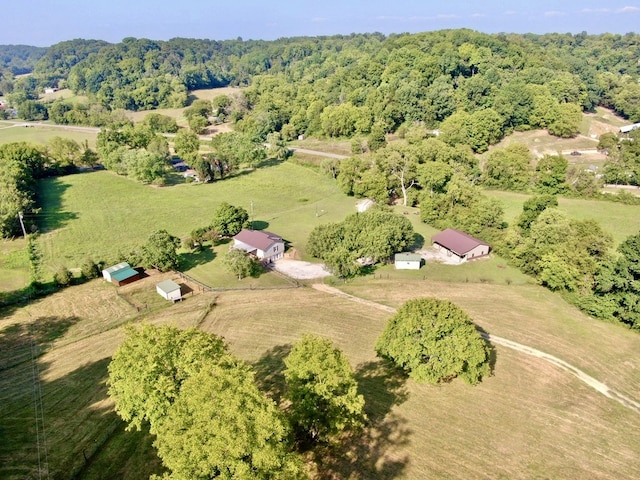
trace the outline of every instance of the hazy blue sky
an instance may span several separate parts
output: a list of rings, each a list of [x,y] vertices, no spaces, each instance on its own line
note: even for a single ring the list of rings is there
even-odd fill
[[[0,44],[22,44],[45,46],[73,38],[97,39],[118,42],[125,37],[147,38],[161,40],[177,37],[204,38],[219,40],[241,37],[245,39],[271,39],[294,36],[309,36],[371,32],[394,33],[415,32],[464,27],[484,32],[547,33],[552,32],[623,33],[640,31],[640,0],[565,0],[561,1],[457,0],[318,0],[314,1],[298,0],[108,0],[4,0],[0,13]]]

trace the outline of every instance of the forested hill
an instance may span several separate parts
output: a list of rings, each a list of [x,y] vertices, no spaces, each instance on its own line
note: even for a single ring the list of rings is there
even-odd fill
[[[463,29],[410,34],[354,34],[347,36],[285,38],[273,41],[235,40],[220,41],[177,38],[168,41],[128,38],[116,44],[93,40],[72,40],[49,47],[34,65],[32,76],[15,79],[10,67],[24,52],[6,47],[1,92],[14,94],[13,103],[34,100],[44,87],[66,87],[109,109],[124,108],[132,110],[185,106],[188,90],[226,85],[254,85],[247,93],[248,106],[261,112],[260,121],[267,121],[266,130],[277,130],[287,125],[291,132],[320,131],[319,114],[327,109],[340,107],[341,111],[327,113],[335,127],[323,133],[331,135],[347,135],[368,130],[377,123],[390,132],[405,122],[418,120],[434,128],[457,111],[472,113],[479,109],[492,109],[487,118],[502,118],[506,130],[527,126],[546,128],[557,119],[557,104],[570,104],[581,110],[590,110],[596,105],[609,106],[632,121],[640,120],[640,87],[637,82],[640,71],[640,36],[635,34],[618,35],[556,34],[541,35],[485,34]]]

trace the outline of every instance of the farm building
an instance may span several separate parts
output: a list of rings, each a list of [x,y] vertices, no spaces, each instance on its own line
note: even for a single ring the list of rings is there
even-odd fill
[[[233,248],[243,250],[263,261],[269,263],[283,257],[285,246],[284,240],[279,236],[273,233],[266,231],[261,231],[245,229],[233,237],[234,243]]]
[[[467,234],[458,230],[452,229],[447,229],[431,237],[433,246],[438,249],[446,252],[448,256],[455,256],[461,262],[482,257],[488,255],[491,247],[486,243]]]
[[[418,254],[407,252],[403,252],[395,254],[394,259],[394,264],[396,269],[408,269],[419,270],[421,266],[422,262],[422,257]]]
[[[620,132],[623,133],[628,133],[635,129],[640,128],[640,123],[634,123],[636,124],[627,125],[620,127]]]
[[[156,288],[157,293],[167,300],[175,302],[182,299],[181,288],[179,284],[170,279],[157,283]]]
[[[134,269],[126,262],[123,262],[107,268],[102,271],[103,278],[107,281],[115,284],[119,286],[128,284],[140,279],[140,273]]]

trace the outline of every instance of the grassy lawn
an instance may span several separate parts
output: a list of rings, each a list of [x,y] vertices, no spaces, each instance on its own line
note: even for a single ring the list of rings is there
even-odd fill
[[[578,199],[559,198],[559,208],[567,213],[571,218],[596,220],[605,230],[613,235],[615,244],[620,243],[629,236],[640,232],[640,206],[634,205],[627,205],[614,202]],[[516,220],[522,211],[522,205],[531,195],[510,192],[494,191],[485,191],[486,194],[501,201],[504,208],[506,221],[512,223]]]
[[[79,266],[88,255],[96,260],[115,260],[121,255],[142,244],[154,230],[165,229],[179,237],[187,236],[194,228],[209,225],[216,206],[225,201],[243,207],[250,212],[257,228],[266,228],[281,235],[305,258],[304,247],[309,233],[318,223],[342,220],[349,213],[355,212],[355,199],[346,196],[340,192],[333,181],[318,174],[307,168],[285,162],[274,166],[263,168],[222,181],[207,185],[183,184],[160,188],[146,186],[105,171],[48,179],[41,182],[40,195],[44,211],[37,217],[44,234],[41,240],[47,264],[53,267],[63,264],[69,267]]]
[[[257,288],[288,287],[292,284],[279,275],[265,271],[253,277],[246,277],[240,280],[233,274],[229,272],[223,261],[224,255],[229,249],[231,242],[227,242],[213,247],[207,245],[199,252],[183,254],[181,270],[193,278],[213,288],[235,288],[248,289]]]
[[[184,119],[183,113],[186,107],[181,108],[171,108],[137,111],[136,112],[130,111],[127,112],[127,117],[136,123],[140,122],[150,113],[156,113],[169,116],[176,119],[179,126],[187,127],[188,123],[185,117]],[[211,100],[216,97],[222,95],[232,95],[240,92],[242,90],[237,87],[222,87],[218,88],[197,90],[189,92],[189,99],[191,102],[196,99]]]

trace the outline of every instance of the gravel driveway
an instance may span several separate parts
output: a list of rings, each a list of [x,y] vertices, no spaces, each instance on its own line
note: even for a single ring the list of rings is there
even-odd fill
[[[323,264],[319,264],[302,261],[286,259],[279,259],[274,264],[274,269],[292,278],[300,280],[305,279],[323,278],[331,275],[332,274],[325,269]]]

